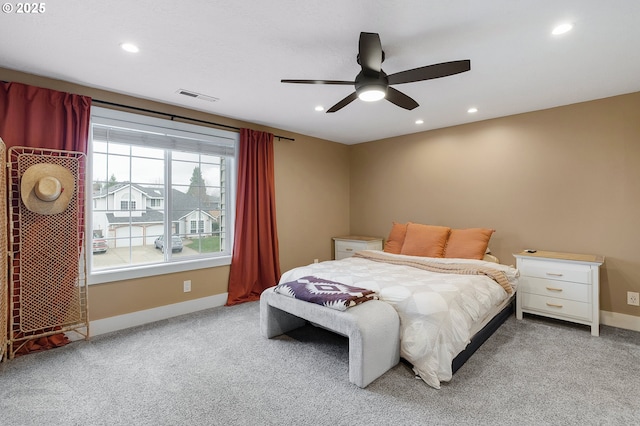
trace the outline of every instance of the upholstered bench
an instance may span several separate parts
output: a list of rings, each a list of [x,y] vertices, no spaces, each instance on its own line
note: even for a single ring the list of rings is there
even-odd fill
[[[379,300],[372,300],[341,311],[275,293],[272,287],[262,293],[260,301],[260,320],[261,334],[268,339],[305,325],[307,321],[347,337],[349,341],[349,381],[359,387],[363,388],[399,363],[399,349],[400,343],[398,314],[392,306]]]

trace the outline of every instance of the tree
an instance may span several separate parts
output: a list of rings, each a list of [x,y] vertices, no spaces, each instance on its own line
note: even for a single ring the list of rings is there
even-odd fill
[[[202,175],[200,167],[195,167],[193,171],[192,176],[190,179],[190,185],[187,194],[191,196],[195,199],[198,199],[200,203],[200,207],[206,209],[210,208],[211,198],[207,195],[205,186],[206,184]]]
[[[192,177],[190,179],[190,185],[187,194],[188,194],[196,198],[200,198],[201,191],[204,190],[205,183],[202,175],[200,167],[195,167],[192,173]]]

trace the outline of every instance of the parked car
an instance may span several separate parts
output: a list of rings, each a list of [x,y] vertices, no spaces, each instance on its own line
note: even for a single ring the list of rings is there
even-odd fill
[[[172,236],[171,244],[172,252],[182,252],[183,248],[183,244],[182,240],[178,235]],[[160,249],[163,254],[164,252],[164,236],[159,236],[154,242],[155,248]]]
[[[102,236],[101,232],[94,231],[93,233],[92,246],[92,251],[94,254],[97,253],[103,253],[107,252],[108,248],[108,245],[106,239]]]
[[[92,244],[92,249],[93,253],[103,253],[107,252],[108,248],[107,240],[103,239],[93,239]]]

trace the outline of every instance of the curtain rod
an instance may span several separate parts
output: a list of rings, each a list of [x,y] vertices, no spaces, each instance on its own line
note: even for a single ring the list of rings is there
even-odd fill
[[[92,102],[115,107],[125,108],[133,110],[166,116],[172,120],[176,119],[187,120],[204,124],[207,124],[215,126],[234,130],[239,132],[241,129],[238,127],[223,124],[182,116],[161,112],[148,109],[130,106],[106,101],[96,99],[92,99]],[[274,138],[282,139],[291,141],[295,141],[295,139],[278,135],[274,135]]]

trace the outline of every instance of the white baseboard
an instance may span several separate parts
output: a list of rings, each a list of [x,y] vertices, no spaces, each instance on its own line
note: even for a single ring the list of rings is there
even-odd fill
[[[601,324],[635,331],[640,331],[640,317],[624,314],[612,312],[604,311],[600,311],[600,320]]]
[[[210,308],[222,306],[226,303],[228,294],[225,293],[217,295],[211,296],[178,303],[126,314],[93,321],[90,322],[90,335],[94,336],[124,329],[153,322]]]

